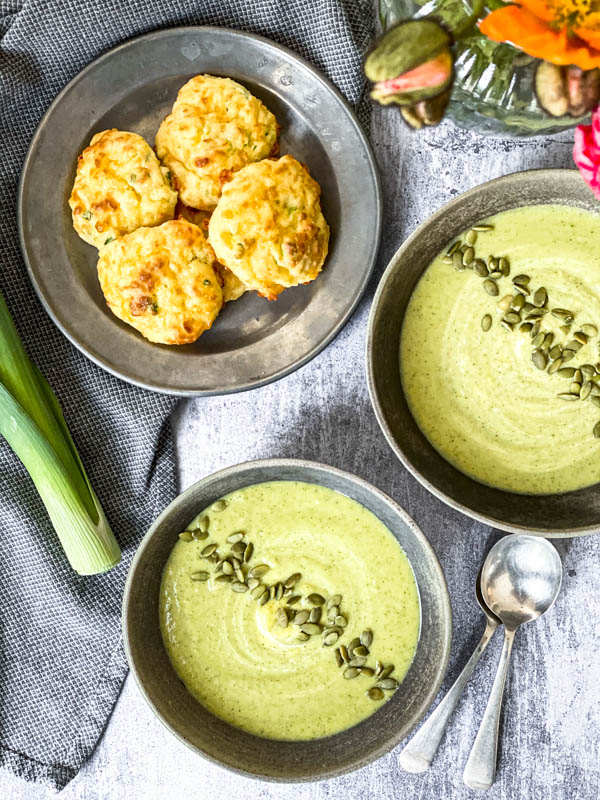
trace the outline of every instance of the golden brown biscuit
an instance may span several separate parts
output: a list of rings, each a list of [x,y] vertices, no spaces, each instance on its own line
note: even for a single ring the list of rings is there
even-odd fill
[[[160,165],[154,152],[142,137],[134,133],[113,129],[97,133],[78,159],[77,171],[69,202],[72,212],[74,228],[83,240],[99,248],[113,239],[142,227],[158,225],[173,218],[177,195],[172,189],[167,178],[168,170]]]
[[[171,112],[162,123],[157,133],[155,142],[158,156],[174,175],[181,200],[186,205],[196,209],[213,211],[221,193],[222,187],[235,172],[247,164],[264,158],[276,152],[278,131],[275,116],[242,85],[228,78],[198,75],[187,82],[180,90]]]
[[[220,279],[223,292],[223,298],[225,303],[234,301],[240,297],[247,291],[247,287],[226,267],[215,260],[214,267],[215,271]],[[177,203],[175,214],[176,219],[184,219],[196,225],[201,228],[203,232],[207,233],[209,220],[211,215],[210,212],[193,209],[186,206],[180,202]]]
[[[116,316],[136,329],[150,341],[166,344],[185,344],[193,342],[212,325],[222,306],[223,296],[221,286],[213,267],[214,253],[200,228],[184,220],[173,220],[156,227],[142,228],[115,240],[102,248],[98,264],[98,273],[101,287],[109,307]]]
[[[291,156],[287,155],[277,160],[266,160],[247,166],[238,172],[224,188],[221,198],[209,222],[209,239],[220,262],[224,264],[250,289],[254,289],[267,298],[273,299],[285,288],[312,281],[320,272],[328,252],[329,228],[321,212],[319,184],[311,178],[306,168]]]

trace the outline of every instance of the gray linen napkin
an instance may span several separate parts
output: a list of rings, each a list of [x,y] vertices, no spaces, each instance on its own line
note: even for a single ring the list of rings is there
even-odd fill
[[[127,669],[120,636],[120,608],[125,575],[136,546],[149,523],[175,495],[175,461],[168,420],[176,400],[132,388],[98,369],[69,344],[43,312],[29,282],[19,249],[15,207],[19,174],[27,146],[45,109],[61,88],[92,59],[126,39],[151,30],[185,24],[214,24],[256,31],[294,49],[324,71],[357,107],[362,98],[361,58],[374,32],[372,0],[199,0],[149,0],[126,2],[107,0],[0,0],[0,285],[29,352],[55,390],[92,481],[123,550],[122,564],[104,576],[80,577],[71,571],[29,478],[4,441],[0,441],[0,764],[26,779],[61,788],[72,779],[93,750],[117,698]],[[367,105],[362,103],[362,118],[367,119]]]

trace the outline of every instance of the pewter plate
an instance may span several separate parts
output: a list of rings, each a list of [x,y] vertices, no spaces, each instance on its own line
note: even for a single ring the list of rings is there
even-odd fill
[[[179,395],[211,395],[246,390],[274,381],[306,363],[331,341],[348,320],[363,293],[374,264],[381,230],[381,189],[372,150],[352,110],[336,88],[312,66],[285,47],[258,36],[222,28],[188,27],[155,32],[129,41],[98,58],[76,76],[56,98],[42,120],[30,146],[21,178],[18,212],[22,249],[33,285],[50,316],[72,343],[101,367],[127,381],[156,391]],[[330,252],[323,273],[310,285],[287,290],[277,301],[270,302],[250,293],[225,307],[211,329],[193,345],[171,347],[153,344],[116,318],[106,307],[96,274],[96,250],[79,239],[72,227],[68,200],[74,178],[77,157],[96,132],[113,127],[137,132],[153,144],[156,130],[171,106],[182,83],[202,72],[230,77],[241,82],[274,112],[281,127],[281,153],[289,152],[306,164],[322,188],[323,212],[331,228]]]
[[[377,488],[356,476],[324,464],[290,459],[269,459],[236,465],[207,476],[180,495],[163,511],[144,537],[131,564],[124,593],[122,619],[124,643],[132,673],[145,699],[160,721],[183,743],[200,755],[237,772],[268,780],[297,782],[327,779],[361,767],[384,754],[400,743],[422,719],[438,692],[445,673],[450,651],[452,626],[450,602],[443,573],[436,556],[423,533],[403,509]],[[274,480],[303,481],[324,486],[351,497],[377,516],[397,539],[409,559],[419,592],[421,615],[419,640],[413,661],[398,690],[371,716],[351,728],[325,738],[302,741],[265,739],[248,733],[214,716],[190,695],[175,673],[163,644],[159,624],[158,605],[162,571],[179,533],[200,510],[225,494],[249,485]]]

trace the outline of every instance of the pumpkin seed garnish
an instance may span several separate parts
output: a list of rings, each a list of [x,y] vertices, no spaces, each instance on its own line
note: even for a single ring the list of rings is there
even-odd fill
[[[497,304],[498,308],[504,312],[508,311],[514,299],[512,294],[508,294],[503,297]]]
[[[251,543],[248,543],[244,551],[243,558],[243,560],[246,564],[250,560],[253,554],[254,548],[253,542],[249,542]]]
[[[572,323],[574,320],[574,316],[572,312],[566,309],[560,308],[553,308],[551,311],[552,315],[558,319],[564,322]]]
[[[522,286],[527,287],[530,281],[530,277],[525,274],[519,274],[512,279],[513,284],[517,286]]]
[[[255,566],[249,571],[248,576],[250,577],[259,578],[266,574],[269,569],[269,566],[265,564],[260,564]]]
[[[284,582],[284,586],[287,588],[291,588],[295,586],[297,582],[302,578],[301,573],[297,572],[299,573],[294,573],[287,578]]]
[[[301,631],[310,635],[315,635],[321,633],[321,628],[319,624],[307,622],[301,626]]]
[[[286,604],[287,606],[291,606],[295,604],[300,600],[301,600],[301,595],[294,595],[290,597],[289,597]]]
[[[374,669],[368,666],[365,666],[361,668],[361,674],[366,676],[369,677],[373,677],[375,673]]]
[[[208,531],[209,525],[209,517],[205,515],[199,520],[198,524],[198,528],[201,532],[205,533],[204,532]]]
[[[548,299],[547,291],[544,287],[540,287],[535,292],[532,299],[533,305],[539,308],[543,308],[546,304]]]
[[[193,539],[199,541],[204,540],[208,538],[208,531],[202,532],[199,528],[195,530],[194,530],[192,534],[193,535]]]
[[[379,676],[381,680],[388,678],[394,670],[395,668],[393,664],[391,664],[387,666],[381,671],[380,676]]]
[[[596,371],[594,366],[590,364],[584,364],[579,368],[582,374],[582,375],[589,379],[594,376]]]
[[[361,644],[360,644],[352,649],[353,656],[367,656],[369,653],[369,648]]]
[[[373,640],[373,633],[371,629],[365,629],[362,633],[360,637],[361,644],[366,648],[370,648]]]
[[[250,587],[250,580],[258,580],[256,579],[250,579],[248,582],[249,587],[251,590],[251,595],[256,599],[260,598],[266,591],[267,593],[267,588],[262,584],[259,581],[256,586]]]
[[[346,627],[347,623],[347,619],[342,615],[338,615],[336,616],[335,617],[335,622],[336,626],[343,627],[341,628]]]
[[[201,557],[206,558],[214,554],[217,549],[217,545],[216,543],[212,543],[208,545],[201,551]]]
[[[572,360],[575,356],[575,352],[571,350],[567,349],[565,349],[564,351],[563,349],[562,359],[563,363]]]
[[[598,330],[596,326],[592,324],[587,323],[581,326],[581,330],[584,334],[590,338],[595,338],[598,334]]]
[[[373,701],[381,701],[385,697],[384,693],[381,688],[376,686],[369,689],[365,694]]]
[[[575,368],[571,367],[563,367],[565,368],[561,368],[558,372],[558,376],[560,377],[569,378],[573,378],[575,374]]]
[[[586,334],[581,331],[577,331],[573,336],[574,336],[574,340],[575,340],[583,346],[583,345],[587,344],[588,340],[588,338]]]
[[[501,322],[502,327],[506,329],[511,332],[514,330],[514,325],[506,320],[507,319],[502,319]]]
[[[513,311],[509,311],[504,318],[505,321],[512,325],[518,324],[521,320],[520,314]]]
[[[336,643],[339,637],[339,635],[337,632],[333,631],[324,636],[323,641],[323,646],[329,647]],[[341,655],[340,658],[341,661]]]
[[[235,544],[239,542],[244,538],[245,534],[245,533],[240,531],[228,536],[226,541],[231,544]]]
[[[580,400],[584,401],[588,398],[591,392],[592,387],[592,383],[590,381],[586,381],[581,387],[580,392]]]
[[[226,583],[224,582],[231,583],[233,579],[233,577],[232,576],[223,574],[219,574],[215,579],[215,582],[222,583]]]
[[[582,345],[580,342],[575,339],[572,339],[565,347],[565,349],[570,350],[577,352],[581,349]]]
[[[456,270],[461,271],[465,269],[465,266],[463,262],[463,256],[461,252],[457,249],[452,256],[452,262],[453,266]]]
[[[447,251],[446,255],[451,256],[458,250],[461,245],[461,244],[460,240],[457,240],[451,244]]]
[[[228,575],[232,575],[234,571],[234,567],[233,566],[229,561],[226,560],[222,562],[221,567],[224,574]]]
[[[216,512],[220,512],[226,509],[228,505],[227,500],[221,499],[213,503],[212,510]]]
[[[396,690],[399,685],[397,681],[392,678],[388,678],[382,679],[380,678],[377,682],[377,687],[386,690]]]
[[[270,599],[270,592],[266,590],[266,586],[264,592],[258,599],[258,603],[260,606],[264,606]]]
[[[342,666],[344,662],[339,646],[334,652],[335,657],[338,668]]]
[[[574,382],[581,383],[583,378],[583,374],[581,370],[577,368],[574,373],[573,380]]]
[[[501,257],[498,262],[499,268],[503,276],[508,277],[510,273],[510,267],[508,259],[505,257]]]
[[[297,635],[296,638],[298,641],[305,642],[309,640],[310,636],[304,632],[300,631]]]
[[[246,577],[242,569],[240,568],[239,568],[235,570],[235,575],[238,581],[245,583],[246,581]]]
[[[489,279],[484,280],[483,285],[484,290],[491,296],[496,296],[500,293],[497,284],[493,280]]]
[[[549,358],[554,361],[555,361],[560,358],[560,357],[562,353],[562,347],[559,345],[555,345],[555,346],[551,348],[548,354]]]
[[[349,666],[354,667],[362,667],[366,664],[367,658],[365,657],[353,657],[349,662]]]
[[[487,277],[489,273],[488,267],[482,259],[475,259],[473,262],[473,269],[476,274],[481,277]]]
[[[310,614],[308,610],[303,609],[303,610],[297,612],[294,617],[293,624],[299,626],[307,622],[308,622]]]
[[[204,582],[209,580],[209,572],[199,571],[191,574],[190,578],[194,581],[199,581]]]
[[[575,401],[579,400],[579,396],[574,394],[568,393],[560,393],[556,396],[562,400],[569,401]]]
[[[278,585],[274,584],[270,586],[269,587],[269,598],[274,601],[276,593],[277,587],[277,586]]]
[[[474,245],[477,239],[477,232],[473,229],[469,230],[466,235],[466,240],[467,244],[472,245],[470,246]]]
[[[466,267],[467,266],[471,265],[474,259],[475,254],[474,247],[468,246],[464,252],[462,257],[463,263]]]
[[[319,623],[322,615],[322,607],[316,606],[311,609],[309,617],[309,621],[313,623]]]
[[[184,531],[178,534],[179,539],[185,542],[191,542],[193,539],[193,533],[190,531]]]
[[[579,396],[580,394],[581,388],[581,384],[577,382],[573,382],[570,386],[570,394]]]
[[[346,646],[342,644],[339,648],[342,658],[345,663],[348,663],[350,659]]]
[[[533,326],[532,323],[528,322],[524,322],[519,326],[519,330],[523,332],[529,332],[531,331]]]
[[[360,669],[355,667],[347,667],[342,674],[345,679],[353,679],[357,677],[360,673]]]
[[[326,606],[327,609],[329,609],[333,606],[338,606],[341,604],[341,600],[342,598],[340,594],[338,594],[331,596],[328,600]]]
[[[277,621],[280,626],[284,628],[288,626],[289,619],[286,611],[283,607],[279,607],[277,611],[276,618],[277,616]]]
[[[493,225],[489,224],[477,223],[479,224],[472,226],[472,230],[479,232],[489,231],[494,229]]]
[[[236,592],[240,593],[248,591],[248,586],[240,581],[234,581],[231,585],[231,589]]]
[[[317,605],[322,606],[325,602],[325,598],[321,595],[317,593],[312,593],[307,597],[307,601],[313,605]]]
[[[531,331],[531,335],[532,339],[533,339],[538,335],[540,330],[541,324],[539,320],[538,319],[535,323],[534,321]]]
[[[349,654],[353,654],[354,649],[360,645],[360,641],[359,637],[354,637],[356,638],[352,639],[348,646],[348,650]]]
[[[600,407],[600,388],[596,386],[593,386],[591,395],[590,400],[593,404],[599,407]]]
[[[519,312],[524,309],[525,301],[523,295],[519,294],[512,299],[511,305],[511,309],[516,312]]]
[[[566,335],[568,335],[570,334],[571,326],[569,325],[562,325],[560,328],[561,332]]]
[[[550,366],[548,369],[548,373],[551,374],[555,374],[555,373],[560,371],[562,363],[562,359],[558,358],[560,359],[554,361]]]
[[[600,422],[599,422],[594,426],[593,430],[593,434],[595,438],[600,438]]]
[[[537,369],[541,370],[545,370],[547,363],[547,358],[544,352],[538,349],[535,349],[532,354],[532,360]]]
[[[247,581],[248,586],[251,591],[252,591],[257,588],[260,584],[260,580],[256,578],[249,578]]]

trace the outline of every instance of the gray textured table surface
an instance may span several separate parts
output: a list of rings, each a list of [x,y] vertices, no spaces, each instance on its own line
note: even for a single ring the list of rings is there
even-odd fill
[[[525,168],[571,166],[571,138],[519,141],[484,138],[458,130],[449,124],[423,134],[410,135],[394,112],[375,112],[372,137],[384,179],[385,228],[377,272],[357,313],[328,349],[300,371],[271,386],[241,395],[182,403],[175,418],[182,489],[218,468],[253,458],[283,456],[316,459],[354,472],[375,483],[406,508],[431,540],[446,573],[454,615],[454,636],[450,666],[444,685],[446,690],[466,661],[483,628],[473,595],[473,584],[481,559],[498,534],[450,509],[424,491],[393,456],[377,426],[367,395],[363,355],[367,317],[374,286],[390,256],[416,225],[453,196],[485,180]],[[599,537],[588,537],[558,544],[565,571],[564,590],[551,614],[518,633],[506,693],[497,782],[487,795],[492,800],[532,800],[598,798],[600,790],[599,627],[592,599],[600,596]],[[398,750],[357,773],[319,784],[287,785],[260,783],[231,774],[196,757],[162,728],[145,704],[130,676],[94,757],[60,796],[66,800],[181,800],[193,797],[227,800],[236,797],[288,800],[427,798],[433,800],[476,796],[462,785],[462,772],[488,694],[501,642],[498,636],[479,666],[431,770],[423,776],[408,776],[398,765]],[[41,800],[53,794],[2,773],[0,777],[0,796],[9,800]]]

